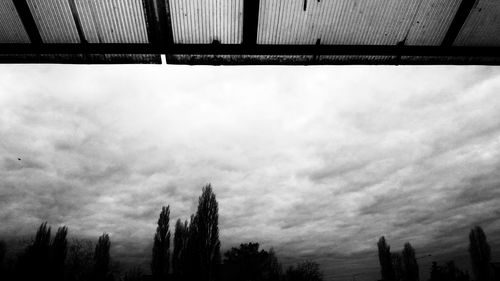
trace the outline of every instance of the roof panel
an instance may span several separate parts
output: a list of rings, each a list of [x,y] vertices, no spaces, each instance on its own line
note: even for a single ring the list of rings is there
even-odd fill
[[[147,34],[146,23],[144,13],[144,8],[142,4],[142,0],[74,0],[81,20],[83,32],[88,43],[149,43]]]
[[[496,0],[477,0],[476,4],[469,15],[457,37],[454,43],[457,46],[500,46],[500,1]]]
[[[170,0],[170,14],[171,14],[174,43],[197,44],[206,44],[211,43],[216,40],[223,44],[238,44],[242,42],[242,32],[243,24],[242,20],[243,4],[243,0]]]
[[[314,44],[321,38],[321,44],[360,44],[393,45],[403,40],[407,34],[412,22],[417,14],[420,0],[410,0],[406,1],[396,0],[376,0],[368,1],[334,0],[313,1],[297,0],[261,0],[259,15],[259,26],[257,43],[262,44]]]
[[[436,46],[441,44],[449,28],[460,5],[461,0],[423,0],[420,6],[417,14],[408,34],[406,42],[407,45],[431,45]]]
[[[87,55],[79,54],[24,54],[4,55],[0,54],[0,63],[54,63],[77,64],[151,64],[161,64],[161,59],[160,55],[150,54],[91,54]]]
[[[19,17],[12,0],[2,0],[0,3],[0,43],[30,43],[30,40]]]
[[[68,0],[26,0],[36,24],[43,42],[46,43],[79,43],[80,41],[69,5]]]

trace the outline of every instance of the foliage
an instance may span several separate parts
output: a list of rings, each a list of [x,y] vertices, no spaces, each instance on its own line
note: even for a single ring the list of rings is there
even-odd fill
[[[94,273],[95,279],[99,281],[106,280],[109,278],[110,252],[109,254],[110,248],[110,243],[109,234],[103,233],[99,238],[95,248],[94,257]]]
[[[392,265],[392,258],[390,250],[390,246],[387,244],[384,236],[382,236],[379,240],[377,244],[378,248],[378,253],[379,261],[381,269],[381,274],[382,280],[387,281],[394,281],[394,271]]]
[[[476,226],[475,228],[471,229],[469,236],[469,250],[471,261],[472,269],[477,281],[485,281],[489,279],[489,270],[491,258],[491,252],[490,247],[487,241],[486,236],[483,230],[480,226]]]
[[[155,280],[167,280],[169,272],[170,240],[169,219],[170,221],[170,210],[169,206],[163,206],[157,224],[156,234],[155,232],[152,254],[151,271]]]
[[[405,243],[404,248],[402,252],[402,280],[405,281],[418,281],[419,279],[419,271],[418,264],[416,258],[415,251],[409,242]]]
[[[311,261],[305,261],[298,264],[294,267],[294,266],[289,267],[286,272],[285,279],[287,281],[322,281],[323,279],[321,271],[318,263]]]

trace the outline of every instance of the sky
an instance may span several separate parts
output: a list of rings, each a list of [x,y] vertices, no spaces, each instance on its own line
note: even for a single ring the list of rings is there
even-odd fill
[[[247,242],[259,242],[263,248],[273,247],[285,265],[309,258],[320,263],[326,280],[360,280],[375,280],[380,277],[376,243],[383,234],[394,251],[401,251],[405,242],[410,242],[416,250],[422,276],[428,276],[430,260],[444,262],[454,258],[462,268],[468,268],[468,233],[475,224],[482,226],[492,247],[494,261],[500,259],[500,68],[472,66],[388,66],[298,66],[288,67],[268,66],[218,67],[158,65],[154,66],[52,65],[0,65],[0,237],[32,236],[40,223],[46,221],[54,227],[68,225],[70,237],[89,237],[95,240],[103,232],[110,233],[113,257],[124,262],[148,264],[156,221],[162,206],[170,205],[172,227],[178,218],[187,219],[195,210],[202,186],[211,183],[219,203],[220,237],[223,250]]]

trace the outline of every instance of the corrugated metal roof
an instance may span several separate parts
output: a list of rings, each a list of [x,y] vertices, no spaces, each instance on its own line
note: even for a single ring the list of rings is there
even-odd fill
[[[161,64],[161,59],[160,55],[150,54],[87,54],[89,55],[78,54],[26,54],[4,55],[0,54],[0,63],[57,63],[80,64]]]
[[[27,0],[27,2],[37,26],[41,37],[44,43],[79,43],[80,41],[68,2],[67,0],[52,0],[48,1],[44,0]]]
[[[223,44],[238,44],[242,42],[243,19],[242,15],[243,11],[243,0],[170,0],[170,11],[172,22],[174,43],[201,44],[211,43],[216,40]]]
[[[404,39],[417,13],[421,0],[373,0],[369,1],[349,0],[324,0],[320,1],[288,0],[261,0],[261,5],[259,13],[259,26],[257,43],[262,44],[314,44],[321,38],[321,44],[356,44],[379,45],[392,45],[396,44]]]
[[[75,2],[80,18],[84,35],[86,39],[89,43],[149,43],[148,39],[143,5],[141,0],[75,0]]]
[[[461,3],[461,0],[423,0],[421,4],[407,36],[406,45],[432,45],[436,46],[441,44]]]
[[[500,1],[496,0],[479,0],[473,8],[469,16],[464,24],[453,45],[462,46],[500,46]]]
[[[0,43],[30,43],[30,40],[18,15],[12,0],[0,0]]]

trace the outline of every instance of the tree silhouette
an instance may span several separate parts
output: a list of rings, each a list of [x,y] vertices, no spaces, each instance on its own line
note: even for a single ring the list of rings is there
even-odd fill
[[[93,242],[89,240],[77,239],[73,239],[70,244],[67,260],[68,280],[71,281],[81,281],[90,279],[90,272],[92,272],[93,264],[93,253],[94,247]]]
[[[381,274],[382,280],[387,281],[394,281],[394,271],[392,265],[392,258],[390,250],[390,246],[387,244],[384,236],[381,236],[377,244],[378,248],[378,253],[379,261],[381,269]]]
[[[486,236],[483,230],[480,226],[476,226],[475,228],[471,229],[469,236],[469,251],[471,260],[472,268],[476,281],[484,281],[488,280],[489,276],[489,270],[490,262],[491,258],[490,247],[486,239]]]
[[[268,259],[266,265],[269,268],[265,268],[264,275],[264,280],[280,280],[282,273],[282,266],[277,257],[275,253],[273,248],[270,248],[268,255]],[[267,271],[267,275],[266,277],[266,273]]]
[[[95,248],[94,257],[94,271],[95,279],[99,281],[107,280],[109,272],[110,258],[110,252],[109,254],[110,247],[110,243],[109,234],[103,233],[99,238]]]
[[[323,279],[321,271],[318,263],[310,261],[305,261],[298,264],[294,267],[292,266],[288,268],[285,277],[285,281],[322,281]]]
[[[394,280],[397,281],[401,281],[402,279],[402,270],[403,272],[402,265],[402,259],[400,254],[398,253],[392,253],[392,266],[394,274]]]
[[[63,280],[64,276],[64,270],[65,262],[67,254],[67,238],[66,240],[68,230],[66,226],[62,226],[64,227],[59,227],[57,231],[51,246],[52,250],[52,260],[53,264],[52,267],[54,271],[54,280]]]
[[[151,267],[152,272],[154,280],[167,280],[169,272],[170,239],[169,222],[170,210],[168,206],[163,206],[158,220],[158,224],[154,238]]]
[[[219,269],[221,260],[220,251],[220,246],[218,226],[218,205],[215,194],[213,192],[210,184],[203,188],[202,194],[199,198],[198,207],[193,223],[195,224],[195,228],[193,228],[193,237],[199,253],[200,280],[205,281],[210,281],[217,280],[219,276]]]
[[[269,253],[264,250],[259,250],[259,243],[247,243],[245,244],[240,244],[239,248],[233,248],[224,254],[224,270],[225,274],[224,279],[228,280],[249,281],[253,281],[270,280],[271,276],[274,272],[271,272],[273,266],[270,262],[274,262]]]
[[[0,278],[3,278],[5,274],[5,268],[4,261],[6,254],[6,245],[5,241],[1,240],[0,241]]]
[[[20,277],[28,280],[36,278],[49,279],[50,253],[51,227],[47,227],[47,222],[44,222],[39,226],[34,239],[30,245],[28,245],[24,253],[20,259],[18,271],[20,273]]]
[[[415,254],[415,251],[409,242],[405,243],[404,248],[402,252],[402,280],[405,281],[418,281],[419,279],[419,272],[418,265]]]
[[[174,241],[174,247],[173,251],[172,260],[173,274],[175,279],[178,280],[182,279],[184,276],[186,261],[185,262],[186,251],[189,232],[188,223],[186,220],[183,224],[180,219],[178,219],[175,226]]]
[[[449,261],[445,266],[439,266],[434,260],[431,267],[430,277],[429,281],[469,281],[470,279],[468,272],[464,272],[458,269],[455,265],[453,261]]]

